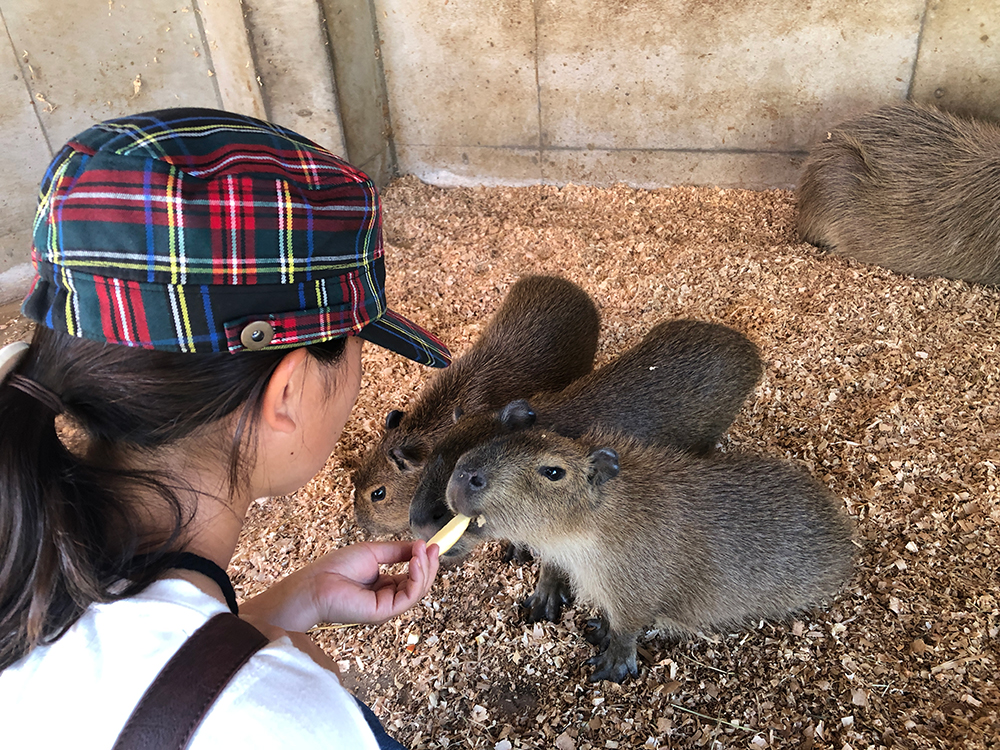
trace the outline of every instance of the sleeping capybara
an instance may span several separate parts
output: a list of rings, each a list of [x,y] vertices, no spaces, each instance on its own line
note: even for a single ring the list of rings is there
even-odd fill
[[[525,545],[569,575],[574,595],[602,610],[606,648],[589,662],[598,667],[590,679],[619,681],[637,673],[636,638],[644,628],[657,625],[679,635],[745,624],[763,618],[781,618],[835,595],[851,573],[853,552],[852,523],[826,487],[789,462],[744,455],[693,456],[669,447],[647,445],[617,431],[594,430],[575,440],[539,428],[503,435],[462,455],[446,490],[451,510],[473,517],[480,534]]]
[[[797,192],[798,228],[801,239],[835,253],[914,276],[939,276],[992,285],[1000,284],[1000,127],[994,123],[959,117],[925,105],[907,102],[878,109],[835,127],[809,154]]]
[[[447,484],[459,455],[499,434],[539,425],[568,437],[578,437],[596,425],[618,428],[640,438],[695,453],[708,453],[729,426],[763,372],[757,347],[740,332],[724,325],[692,320],[676,320],[659,323],[638,343],[611,362],[576,381],[559,393],[545,393],[526,401],[515,401],[496,412],[462,416],[432,451],[410,506],[410,522],[413,535],[427,540],[452,518],[444,496]],[[563,576],[543,562],[537,589],[527,600],[528,620],[557,620],[568,593]],[[470,528],[446,557],[461,558],[480,541],[476,528]]]
[[[591,371],[599,334],[599,312],[586,291],[564,278],[534,275],[523,277],[514,284],[480,336],[465,354],[437,375],[405,412],[394,410],[387,415],[384,438],[367,453],[353,476],[355,515],[360,525],[370,534],[406,532],[409,528],[409,504],[426,458],[433,446],[452,424],[455,413],[472,413],[496,409],[513,399],[527,397],[539,391],[563,388],[575,379]]]

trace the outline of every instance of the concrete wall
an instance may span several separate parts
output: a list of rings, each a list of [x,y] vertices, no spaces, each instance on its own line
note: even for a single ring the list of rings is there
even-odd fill
[[[4,34],[0,54],[0,302],[23,291],[37,185],[54,148],[93,122],[122,114],[181,104],[220,107],[272,119],[340,152],[384,185],[396,173],[410,173],[435,184],[625,183],[648,187],[687,184],[751,187],[791,187],[808,146],[829,126],[852,114],[908,96],[962,112],[1000,119],[1000,14],[995,0],[880,0],[861,2],[766,0],[575,0],[159,0],[0,0]]]
[[[399,170],[439,184],[623,183],[651,187],[685,183],[754,188],[794,185],[802,155],[827,127],[850,115],[909,96],[972,113],[1000,116],[1000,8],[995,0],[884,0],[873,2],[750,0],[740,2],[673,0],[504,0],[497,2],[419,0],[376,0]]]

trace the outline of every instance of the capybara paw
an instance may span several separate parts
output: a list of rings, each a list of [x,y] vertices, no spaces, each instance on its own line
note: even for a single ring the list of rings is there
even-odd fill
[[[526,620],[530,623],[544,621],[558,622],[564,607],[572,601],[572,595],[569,587],[560,582],[552,582],[549,586],[540,581],[535,591],[522,602],[522,606],[527,609]]]
[[[603,618],[593,618],[587,620],[583,634],[588,643],[597,646],[602,653],[607,649],[610,639],[610,635],[607,623]]]
[[[621,659],[613,657],[606,651],[587,660],[586,664],[597,667],[588,680],[595,683],[605,680],[621,683],[629,676],[637,676],[638,672],[637,662],[634,655],[630,658]]]
[[[512,543],[508,543],[504,551],[503,558],[503,562],[507,563],[511,562],[515,562],[523,564],[532,562],[533,556],[528,548]]]

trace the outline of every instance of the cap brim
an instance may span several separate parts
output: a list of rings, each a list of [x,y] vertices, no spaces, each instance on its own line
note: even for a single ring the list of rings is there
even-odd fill
[[[446,367],[451,363],[452,357],[447,347],[435,336],[423,328],[389,309],[384,315],[364,327],[358,335],[366,340],[390,350],[419,363],[433,367]]]

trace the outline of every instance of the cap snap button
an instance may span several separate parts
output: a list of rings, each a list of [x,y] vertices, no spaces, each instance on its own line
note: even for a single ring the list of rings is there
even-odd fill
[[[265,321],[255,321],[246,325],[241,332],[241,341],[244,347],[249,350],[260,350],[268,346],[274,337],[274,331],[272,325]]]

